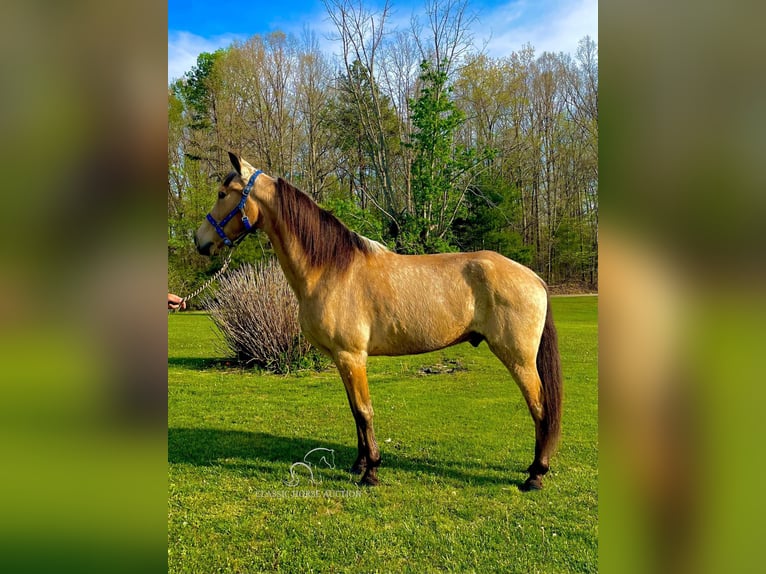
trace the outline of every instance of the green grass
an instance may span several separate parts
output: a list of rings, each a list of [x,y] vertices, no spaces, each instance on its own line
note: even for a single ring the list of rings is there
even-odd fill
[[[466,343],[431,355],[369,359],[369,379],[375,414],[375,428],[383,459],[379,488],[359,488],[347,471],[356,456],[356,431],[337,371],[276,376],[228,367],[211,323],[205,314],[179,313],[169,315],[169,456],[168,565],[171,572],[535,572],[596,572],[598,531],[597,516],[598,440],[597,431],[597,296],[553,298],[565,379],[564,437],[541,492],[523,493],[518,490],[534,452],[533,423],[515,383],[483,343],[477,350]],[[313,486],[305,480],[297,487],[286,486],[291,465],[315,447],[334,449],[336,468],[317,470],[323,483]],[[421,374],[420,368],[457,360],[465,369],[449,374]]]

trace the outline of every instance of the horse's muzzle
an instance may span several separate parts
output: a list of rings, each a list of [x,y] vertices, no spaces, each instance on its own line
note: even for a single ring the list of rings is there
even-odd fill
[[[197,237],[195,234],[194,241],[195,245],[198,251],[201,255],[210,256],[210,250],[212,246],[213,242],[209,241],[203,245],[200,245]]]

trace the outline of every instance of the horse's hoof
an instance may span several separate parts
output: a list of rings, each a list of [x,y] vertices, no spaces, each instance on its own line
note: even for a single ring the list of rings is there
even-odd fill
[[[543,488],[542,481],[542,477],[532,477],[530,476],[519,488],[522,492],[526,492],[540,490]]]
[[[379,479],[375,476],[366,473],[362,478],[359,484],[362,486],[377,486],[379,483]]]

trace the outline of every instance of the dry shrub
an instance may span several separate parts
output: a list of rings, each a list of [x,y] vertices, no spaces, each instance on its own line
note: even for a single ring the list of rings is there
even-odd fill
[[[310,345],[301,332],[298,320],[298,303],[277,263],[274,259],[254,265],[247,264],[221,278],[215,296],[205,300],[204,306],[222,334],[225,345],[234,352],[239,362],[246,365],[253,365],[279,373],[285,373],[298,368],[321,368],[326,362],[319,352]]]

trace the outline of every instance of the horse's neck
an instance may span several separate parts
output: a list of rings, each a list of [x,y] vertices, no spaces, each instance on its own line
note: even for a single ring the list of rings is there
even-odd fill
[[[316,273],[311,273],[306,267],[302,249],[296,238],[287,230],[285,225],[270,216],[264,223],[263,228],[270,240],[282,269],[290,286],[300,302],[312,290],[316,279]]]

